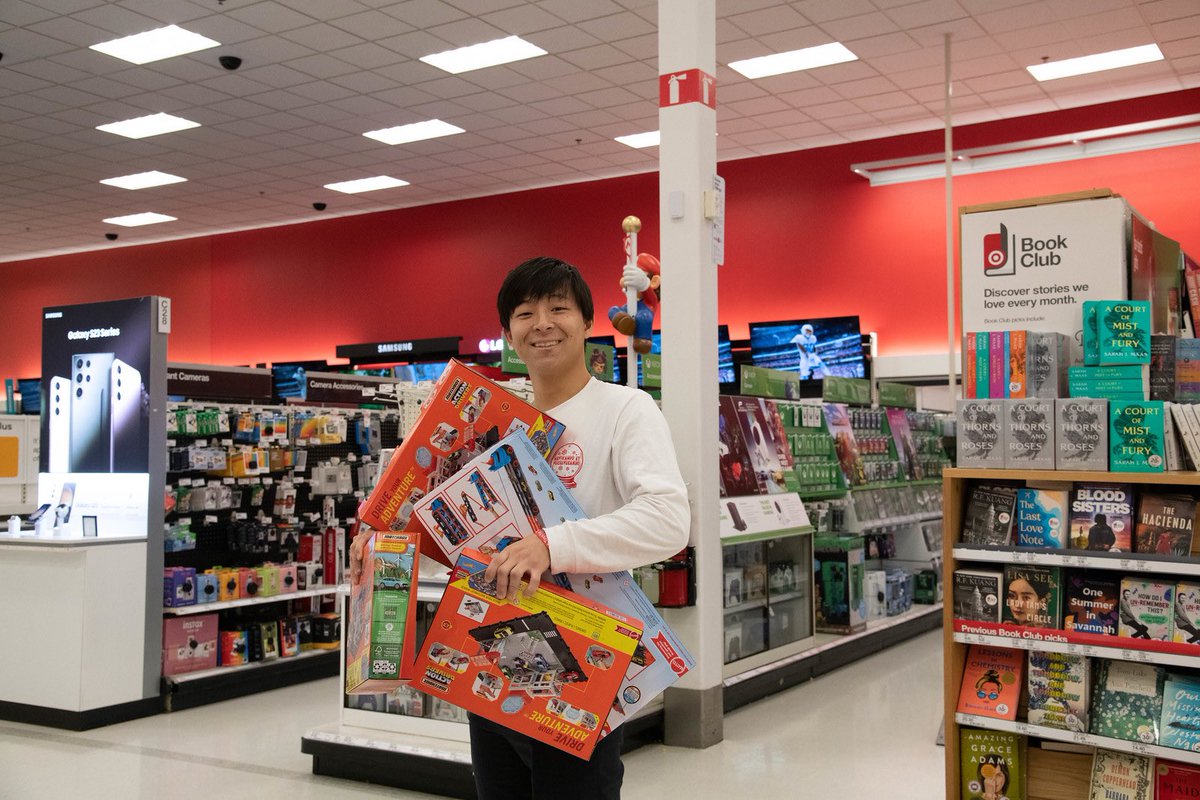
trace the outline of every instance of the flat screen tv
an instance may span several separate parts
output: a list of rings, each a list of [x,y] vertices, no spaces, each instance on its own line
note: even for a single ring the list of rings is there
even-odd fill
[[[728,326],[722,323],[718,327],[718,383],[731,383],[736,381],[736,375]],[[625,344],[625,337],[621,337],[622,342],[618,350],[618,357],[615,382],[622,383],[621,368],[624,364]],[[660,354],[662,339],[661,330],[653,330],[652,335],[652,344],[650,352],[654,354]],[[590,337],[587,342],[599,342],[613,346],[615,337]],[[638,384],[642,384],[641,360],[639,356],[638,367]]]
[[[859,378],[866,378],[865,365],[859,320],[857,316],[749,322],[752,363],[756,366],[797,372],[802,380],[817,379],[832,376]]]
[[[417,363],[402,365],[397,365],[392,368],[392,373],[394,377],[401,381],[414,383],[426,380],[434,381],[438,379],[447,366],[448,362],[437,362]]]

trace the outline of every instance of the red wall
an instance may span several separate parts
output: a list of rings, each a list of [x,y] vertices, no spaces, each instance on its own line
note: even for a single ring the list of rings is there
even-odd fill
[[[603,311],[620,298],[616,285],[621,262],[620,221],[629,212],[641,215],[645,224],[639,248],[657,253],[657,177],[650,174],[465,201],[173,242],[0,264],[0,318],[6,321],[0,343],[0,377],[38,375],[41,307],[149,294],[172,296],[176,315],[168,356],[174,361],[227,364],[333,358],[335,344],[461,334],[465,352],[475,351],[478,339],[499,335],[493,296],[506,269],[530,255],[556,254],[579,265],[597,297],[597,333],[612,333]],[[748,321],[815,315],[859,314],[864,330],[878,331],[882,356],[946,351],[944,184],[938,180],[875,188],[849,170],[852,163],[941,151],[943,134],[937,132],[722,163],[718,170],[728,181],[726,265],[720,269],[720,316],[736,339],[746,337]],[[1200,220],[1190,199],[1200,170],[1200,144],[964,177],[955,180],[955,204],[964,205],[1099,187],[1110,187],[1191,252],[1200,252]],[[955,133],[956,147],[969,147],[1200,112],[1200,89],[963,128]]]

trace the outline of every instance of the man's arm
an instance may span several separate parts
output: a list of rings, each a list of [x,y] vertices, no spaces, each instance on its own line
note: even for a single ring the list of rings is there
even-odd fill
[[[626,501],[623,506],[610,513],[583,520],[571,521],[546,528],[552,571],[557,572],[604,572],[626,570],[668,558],[687,546],[691,518],[686,489],[680,473],[666,420],[648,395],[639,394],[628,403],[618,419],[611,453],[613,472],[619,494]]]

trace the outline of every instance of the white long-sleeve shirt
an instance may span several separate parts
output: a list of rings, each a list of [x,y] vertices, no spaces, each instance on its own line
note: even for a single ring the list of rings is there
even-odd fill
[[[550,551],[552,573],[608,572],[626,570],[668,558],[685,547],[689,538],[690,514],[687,493],[679,470],[667,422],[651,397],[641,391],[624,386],[605,383],[593,378],[579,393],[546,413],[564,424],[566,429],[549,461],[589,518],[545,528]]]

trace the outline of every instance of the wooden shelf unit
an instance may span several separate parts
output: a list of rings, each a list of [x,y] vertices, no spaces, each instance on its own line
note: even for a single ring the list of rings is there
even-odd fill
[[[983,469],[979,468],[947,468],[943,475],[943,536],[944,582],[947,597],[943,611],[945,746],[946,800],[962,800],[960,771],[959,728],[956,715],[967,644],[957,640],[954,631],[953,576],[963,549],[956,550],[962,527],[963,515],[970,485],[987,481],[1127,483],[1135,485],[1135,491],[1168,487],[1200,487],[1200,472],[1178,472],[1142,473],[1079,471]],[[1087,800],[1087,782],[1072,781],[1070,792],[1059,786],[1042,785],[1057,774],[1079,773],[1081,762],[1079,754],[1048,750],[1037,750],[1037,769],[1027,772],[1028,798],[1054,798],[1058,800]],[[1016,730],[1014,723],[996,720],[994,730]],[[1185,751],[1175,751],[1177,760],[1191,760]],[[1192,556],[1196,556],[1200,550],[1200,541],[1194,540]],[[1133,660],[1145,661],[1147,654],[1138,652]],[[1178,574],[1193,573],[1190,564]],[[1158,571],[1164,566],[1156,560],[1153,570]],[[1114,657],[1120,658],[1120,648],[1113,648]],[[1159,659],[1151,656],[1149,660],[1160,664]],[[1131,567],[1130,573],[1142,571]],[[978,560],[995,561],[991,557]]]

